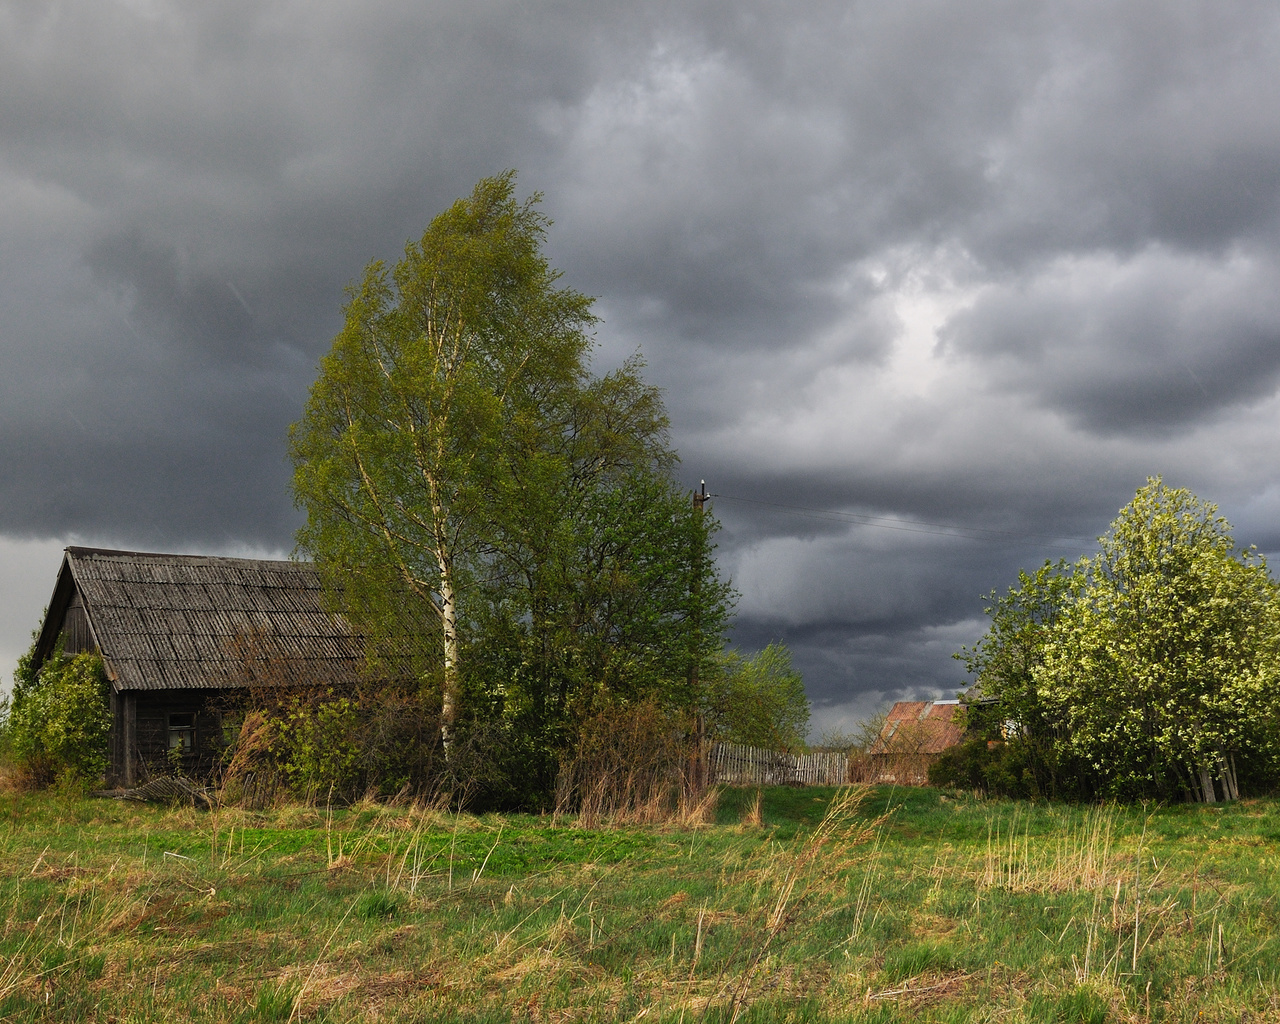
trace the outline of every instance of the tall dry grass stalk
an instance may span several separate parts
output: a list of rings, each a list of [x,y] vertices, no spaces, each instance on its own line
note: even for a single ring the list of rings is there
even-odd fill
[[[580,826],[655,824],[699,825],[713,822],[719,791],[706,785],[701,749],[688,735],[677,718],[655,704],[648,702],[630,707],[605,709],[582,724],[576,749],[564,760],[557,783],[555,817],[574,815]]]
[[[223,770],[218,787],[218,803],[225,805],[242,803],[254,809],[262,809],[274,803],[283,787],[279,785],[270,757],[273,737],[269,722],[261,711],[249,711],[244,717],[231,759]]]
[[[783,936],[807,910],[818,905],[830,910],[847,904],[847,881],[862,857],[860,849],[877,838],[888,815],[867,822],[856,814],[869,793],[869,786],[852,786],[837,792],[821,822],[811,833],[801,835],[791,849],[768,857],[759,873],[756,909],[763,919],[755,948],[748,950],[744,969],[727,990],[730,1024],[735,1024],[748,1007],[762,962]]]
[[[1129,873],[1128,859],[1119,857],[1115,844],[1116,810],[1112,805],[1089,809],[1077,823],[1068,823],[1055,835],[1052,844],[1031,841],[1029,818],[1020,822],[1017,810],[1007,824],[998,820],[990,827],[979,882],[981,888],[1001,888],[1016,892],[1082,891],[1107,888]]]
[[[1092,893],[1088,913],[1072,916],[1054,940],[1058,946],[1072,933],[1083,939],[1083,949],[1070,955],[1072,970],[1077,985],[1117,985],[1124,974],[1136,974],[1142,954],[1180,905],[1176,898],[1152,899],[1164,869],[1159,867],[1144,877],[1143,864],[1146,849],[1147,821],[1134,849],[1121,849],[1116,837],[1119,813],[1114,805],[1091,808],[1073,821],[1071,815],[1047,842],[1044,836],[1032,836],[1029,818],[1020,820],[1017,810],[1007,823],[997,819],[990,827],[977,876],[978,899],[994,890],[1041,895]]]

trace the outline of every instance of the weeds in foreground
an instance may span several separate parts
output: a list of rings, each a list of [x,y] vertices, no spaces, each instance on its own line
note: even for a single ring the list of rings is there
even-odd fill
[[[0,794],[0,1019],[309,1021],[313,1020],[762,1021],[1175,1021],[1279,1019],[1280,894],[1274,869],[1280,807],[1265,801],[1214,809],[1082,809],[982,802],[918,790],[766,790],[722,793],[717,824],[585,827],[579,822],[516,816],[471,817],[426,807],[287,808],[263,814],[225,809],[210,814],[40,796]]]

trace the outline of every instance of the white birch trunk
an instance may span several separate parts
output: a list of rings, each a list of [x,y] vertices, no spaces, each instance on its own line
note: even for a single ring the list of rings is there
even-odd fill
[[[448,760],[453,740],[453,730],[457,712],[459,668],[457,614],[455,594],[452,584],[452,573],[446,557],[440,559],[441,573],[440,593],[441,597],[441,613],[443,640],[443,671],[441,737],[446,760]]]
[[[1203,802],[1207,804],[1213,804],[1217,802],[1213,777],[1210,769],[1204,768],[1200,768],[1199,775]]]

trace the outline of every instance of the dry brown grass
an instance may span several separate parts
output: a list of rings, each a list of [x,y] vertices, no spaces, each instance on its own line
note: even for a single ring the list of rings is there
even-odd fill
[[[761,814],[761,825],[743,827],[741,811],[721,812],[722,823],[586,829],[529,816],[475,818],[421,806],[197,812],[20,796],[0,829],[0,1019],[259,1021],[270,1019],[372,1021],[635,1020],[845,1022],[1093,1020],[1093,999],[1112,1022],[1275,1019],[1272,844],[1280,809],[1169,813],[1146,834],[1142,815],[1122,808],[1084,809],[947,801],[881,816],[902,791],[770,791],[726,794],[725,804]],[[803,826],[778,825],[785,805]]]
[[[582,725],[576,749],[564,761],[557,784],[556,818],[572,817],[580,827],[594,828],[606,823],[618,826],[673,824],[683,827],[714,822],[717,789],[706,786],[700,751],[683,728],[681,721],[653,702],[603,710]]]

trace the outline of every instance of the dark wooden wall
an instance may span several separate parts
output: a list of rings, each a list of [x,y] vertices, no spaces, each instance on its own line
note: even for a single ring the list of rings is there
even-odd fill
[[[90,630],[86,611],[80,594],[77,589],[72,597],[64,615],[59,632],[64,639],[66,653],[73,654],[96,650]]]
[[[114,780],[116,784],[135,785],[147,777],[173,774],[175,769],[192,778],[203,779],[212,776],[219,766],[225,748],[221,707],[225,699],[221,691],[195,690],[159,690],[155,691],[128,691],[112,695],[112,722],[111,751]],[[195,736],[193,749],[178,756],[171,755],[169,746],[171,715],[194,715]]]

